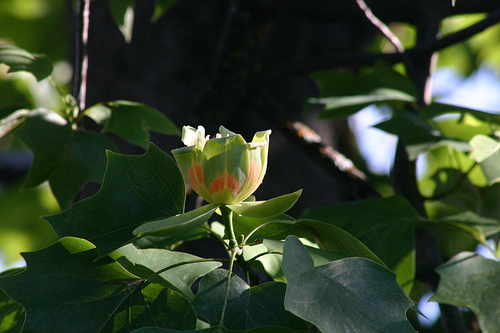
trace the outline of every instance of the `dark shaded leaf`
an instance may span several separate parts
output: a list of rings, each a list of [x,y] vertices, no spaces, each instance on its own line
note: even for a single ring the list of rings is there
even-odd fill
[[[403,198],[398,196],[381,198],[338,204],[331,206],[306,210],[302,217],[319,220],[346,230],[369,248],[392,270],[398,275],[398,281],[409,294],[413,283],[415,271],[414,232],[419,216],[412,206]]]
[[[179,0],[155,0],[155,6],[154,13],[152,19],[153,22],[155,22],[165,14],[170,8],[176,4]]]
[[[116,309],[134,290],[133,286],[139,281],[137,277],[131,274],[118,264],[106,258],[94,262],[97,252],[94,246],[86,240],[74,238],[65,238],[43,250],[22,254],[27,264],[27,269],[21,273],[0,278],[0,287],[11,297],[22,305],[26,310],[27,315],[24,330],[36,332],[67,332],[69,327],[78,327],[80,332],[97,332],[106,322]]]
[[[437,268],[437,271],[441,277],[440,283],[435,294],[430,300],[457,306],[467,307],[473,311],[479,321],[482,332],[487,333],[499,332],[500,328],[500,308],[498,305],[500,297],[500,263],[470,252],[464,252],[455,256],[445,264]]]
[[[41,55],[33,54],[16,46],[7,44],[0,44],[0,63],[3,63],[10,67],[9,72],[27,71],[33,74],[38,81],[39,81],[49,76],[53,70],[53,66],[51,60],[45,55]]]
[[[315,267],[311,258],[300,241],[295,236],[289,236],[285,242],[282,266],[288,281],[285,302],[285,308],[300,317],[314,324],[323,332],[415,332],[406,317],[406,312],[413,304],[396,282],[395,275],[384,267],[364,258],[350,258],[340,259],[323,266]]]
[[[22,327],[25,319],[25,312],[22,306],[16,302],[11,298],[0,288],[0,332],[7,333],[16,333],[21,332]],[[6,276],[6,272],[0,274],[0,280],[2,276]]]
[[[133,230],[146,221],[177,215],[183,211],[185,196],[185,185],[181,174],[173,159],[151,143],[148,150],[144,155],[136,156],[129,156],[108,152],[108,166],[101,190],[94,196],[76,203],[67,210],[59,214],[45,217],[60,237],[70,236],[81,237],[92,241],[96,246],[101,257],[134,240]]]
[[[231,330],[241,330],[246,331],[263,326],[274,325],[287,327],[296,330],[307,330],[305,322],[284,309],[283,303],[286,285],[284,283],[274,282],[266,283],[250,288],[245,282],[235,275],[232,275],[231,288],[224,320],[224,326]],[[198,293],[192,303],[198,314],[206,318],[212,325],[217,324],[220,320],[222,309],[228,272],[224,270],[217,270],[210,273],[203,278],[200,283],[200,288]]]
[[[106,150],[115,150],[114,145],[111,140],[101,135],[91,132],[73,130],[70,124],[63,118],[51,110],[40,109],[25,115],[24,125],[14,134],[19,138],[33,151],[34,159],[25,183],[25,187],[35,187],[48,180],[52,190],[61,207],[65,208],[74,198],[82,186],[89,181],[101,183],[106,167]]]
[[[100,332],[103,333],[111,332],[116,333],[127,333],[142,327],[156,327],[182,331],[195,329],[197,320],[196,314],[189,301],[180,295],[173,291],[156,284],[150,284],[143,288],[141,286],[124,301],[110,319],[106,325]]]
[[[140,103],[127,101],[118,100],[118,101],[109,102],[95,105],[86,110],[84,114],[103,126],[103,133],[112,132],[132,143],[145,148],[148,146],[150,139],[149,131],[153,131],[164,134],[173,135],[180,135],[179,129],[166,117],[154,108]]]

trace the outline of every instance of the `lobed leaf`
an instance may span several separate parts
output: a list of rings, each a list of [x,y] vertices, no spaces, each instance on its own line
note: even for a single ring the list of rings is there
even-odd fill
[[[41,332],[67,332],[68,327],[78,327],[81,332],[99,331],[117,308],[134,290],[133,286],[139,281],[137,277],[131,274],[118,264],[106,258],[94,262],[97,252],[94,246],[86,240],[75,238],[64,238],[57,243],[39,251],[22,254],[27,264],[27,269],[20,273],[0,278],[0,287],[11,297],[22,305],[26,310],[26,319],[23,330]]]
[[[111,102],[101,103],[93,106],[87,109],[83,114],[89,117],[99,124],[103,125],[103,133],[112,132],[132,143],[142,147],[147,148],[150,141],[149,131],[155,131],[159,133],[170,135],[180,135],[179,129],[166,117],[154,108],[141,103],[119,100]]]
[[[172,158],[158,148],[154,144],[150,144],[148,151],[144,155],[136,156],[129,156],[108,152],[108,165],[102,187],[97,194],[89,198],[78,202],[62,213],[46,217],[59,237],[73,236],[87,239],[95,244],[101,257],[134,240],[133,231],[144,222],[176,215],[182,212],[184,208],[185,192],[185,185],[179,170]]]
[[[0,62],[10,67],[9,72],[27,71],[34,75],[38,82],[39,81],[49,76],[53,70],[53,66],[51,60],[45,55],[41,55],[33,54],[16,46],[7,44],[0,44]]]
[[[139,288],[126,299],[114,313],[100,333],[127,333],[142,327],[155,327],[163,329],[184,331],[195,329],[197,320],[195,312],[188,300],[172,290],[156,284],[150,284],[142,288]]]
[[[229,296],[224,321],[224,327],[230,330],[237,330],[246,331],[263,326],[274,325],[290,328],[296,330],[307,330],[305,322],[285,310],[283,302],[284,298],[286,285],[283,283],[275,282],[265,283],[251,288],[240,278],[233,274],[232,277]],[[219,323],[224,299],[226,282],[228,275],[228,271],[220,269],[211,272],[202,278],[198,293],[192,303],[198,314],[206,319],[213,325]]]
[[[144,279],[148,278],[162,269],[184,263],[195,261],[202,258],[187,253],[170,251],[162,249],[137,249],[133,245],[129,244],[119,249],[119,253],[113,253],[112,255],[115,259],[118,262],[130,272]],[[148,279],[148,281],[165,286],[181,294],[188,299],[194,298],[194,295],[190,288],[193,283],[200,277],[205,275],[221,265],[219,261],[213,261],[209,262],[198,262],[182,265],[169,269],[152,279]]]
[[[473,311],[479,321],[482,332],[487,333],[499,332],[500,328],[500,309],[497,302],[500,298],[500,262],[488,259],[477,254],[469,252],[462,252],[451,259],[445,264],[437,268],[437,271],[441,277],[440,283],[436,292],[430,300],[457,306],[467,307]]]
[[[397,196],[365,200],[349,203],[343,203],[321,208],[306,210],[301,218],[320,220],[329,225],[341,228],[363,243],[392,270],[397,274],[397,280],[409,294],[412,288],[415,272],[414,230],[419,219],[419,215],[414,209],[404,198]],[[327,237],[323,233],[319,232],[320,237]],[[343,249],[335,251],[345,253]]]
[[[315,267],[311,258],[300,241],[295,236],[288,236],[285,243],[282,266],[288,281],[285,299],[285,308],[300,317],[314,324],[323,332],[416,332],[406,317],[406,312],[413,304],[396,282],[395,275],[384,267],[372,261],[361,258],[350,258],[340,259],[323,266]]]
[[[44,109],[39,109],[26,114],[23,126],[14,134],[32,150],[34,159],[25,182],[25,187],[35,187],[48,180],[53,193],[62,208],[67,207],[85,183],[89,181],[101,183],[106,167],[106,149],[115,150],[115,147],[111,140],[101,135],[91,132],[73,130],[70,124],[63,118],[52,111]]]

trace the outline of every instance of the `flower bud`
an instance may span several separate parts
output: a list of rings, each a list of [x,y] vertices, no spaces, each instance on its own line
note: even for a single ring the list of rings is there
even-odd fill
[[[205,129],[201,126],[196,129],[190,126],[184,126],[182,132],[182,141],[188,146],[172,150],[174,156],[185,180],[192,188],[198,194],[210,203],[227,205],[241,202],[250,196],[260,185],[267,169],[267,161],[270,130],[258,132],[254,135],[252,142],[247,143],[240,134],[234,133],[221,126],[215,139],[210,139],[205,134]]]

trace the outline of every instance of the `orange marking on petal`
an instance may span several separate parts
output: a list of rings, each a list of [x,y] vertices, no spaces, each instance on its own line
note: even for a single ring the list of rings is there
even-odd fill
[[[194,164],[191,169],[190,168],[188,172],[189,176],[189,181],[192,188],[196,191],[198,185],[203,183],[203,179],[201,171],[201,166],[197,164]]]
[[[240,191],[240,184],[237,179],[233,176],[230,176],[226,171],[221,175],[220,175],[215,179],[211,182],[209,190],[211,194],[222,191],[226,189],[230,189],[233,193],[238,194]]]

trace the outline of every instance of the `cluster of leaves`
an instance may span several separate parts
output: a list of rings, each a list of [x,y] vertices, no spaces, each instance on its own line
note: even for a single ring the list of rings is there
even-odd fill
[[[384,103],[393,109],[393,116],[375,127],[402,138],[411,159],[425,155],[429,162],[428,172],[420,181],[429,217],[420,216],[404,198],[395,196],[341,204],[307,210],[297,219],[284,214],[300,196],[300,191],[248,206],[234,205],[234,233],[239,239],[238,263],[248,275],[263,272],[273,281],[255,285],[221,267],[228,258],[202,258],[174,250],[179,243],[204,237],[216,237],[232,252],[223,223],[209,222],[222,207],[210,204],[185,213],[185,186],[179,170],[170,156],[148,142],[150,129],[165,134],[179,134],[174,125],[156,110],[142,104],[124,101],[102,103],[80,111],[71,96],[64,96],[66,109],[1,110],[0,136],[15,135],[33,151],[34,160],[25,183],[28,188],[47,181],[64,212],[46,218],[60,239],[52,245],[39,251],[22,254],[28,267],[3,272],[0,277],[0,332],[67,332],[71,326],[83,332],[306,332],[313,325],[323,332],[414,332],[407,318],[415,277],[415,255],[414,232],[417,227],[429,230],[438,242],[443,253],[452,259],[437,270],[443,279],[434,299],[440,302],[469,308],[476,314],[483,332],[497,332],[500,326],[497,312],[499,263],[468,252],[479,243],[485,244],[500,231],[500,213],[497,208],[500,177],[500,141],[497,135],[500,116],[486,112],[436,103],[421,109],[417,104],[413,87],[405,77],[384,64],[378,64],[365,74],[319,73],[314,76],[324,96],[310,102],[326,105],[320,118],[329,119],[351,115],[367,105]],[[45,56],[36,56],[11,45],[0,48],[0,61],[11,67],[11,71],[25,70],[42,79],[51,74],[52,66]],[[117,153],[112,141],[102,134],[109,131],[148,150],[141,156],[128,156]],[[89,181],[102,182],[101,190],[92,197],[74,202],[82,185]],[[104,126],[101,134],[78,129],[83,117],[89,117]],[[442,118],[443,113],[459,116]]]

